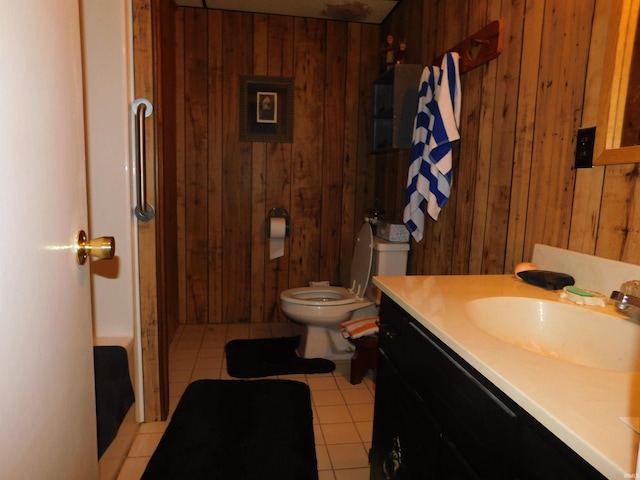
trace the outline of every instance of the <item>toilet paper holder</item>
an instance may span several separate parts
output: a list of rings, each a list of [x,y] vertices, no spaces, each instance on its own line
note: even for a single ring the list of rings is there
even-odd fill
[[[288,237],[290,232],[290,224],[289,215],[286,209],[282,207],[275,207],[270,210],[267,216],[266,221],[266,231],[267,237],[271,237],[271,219],[276,218],[283,218],[285,221],[285,236]]]

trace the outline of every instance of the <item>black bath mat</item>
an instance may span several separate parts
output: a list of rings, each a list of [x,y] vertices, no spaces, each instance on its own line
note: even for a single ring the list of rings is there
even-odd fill
[[[318,480],[309,386],[301,382],[286,380],[199,380],[189,385],[178,404],[169,424],[146,468],[141,480],[171,479],[254,480],[276,479],[281,480]]]
[[[295,349],[299,346],[300,336],[275,338],[232,340],[226,344],[225,348],[227,359],[227,370],[230,376],[241,378],[253,378],[289,374],[329,373],[335,369],[335,365],[332,361],[320,358],[308,359],[298,357]]]

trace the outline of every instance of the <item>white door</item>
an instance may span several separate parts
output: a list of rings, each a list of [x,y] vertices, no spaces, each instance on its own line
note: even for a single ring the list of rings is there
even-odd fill
[[[93,479],[98,477],[96,437],[89,266],[79,266],[75,261],[75,238],[79,229],[87,229],[87,213],[82,80],[78,1],[0,0],[0,189],[0,408],[0,479]]]

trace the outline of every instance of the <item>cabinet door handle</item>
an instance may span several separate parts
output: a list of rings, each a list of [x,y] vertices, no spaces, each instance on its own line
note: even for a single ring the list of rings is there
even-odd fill
[[[384,324],[379,324],[380,331],[384,337],[385,338],[390,340],[398,336],[399,332],[394,328],[388,325]]]

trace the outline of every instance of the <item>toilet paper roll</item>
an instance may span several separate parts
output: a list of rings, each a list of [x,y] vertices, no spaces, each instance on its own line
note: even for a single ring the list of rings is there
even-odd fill
[[[281,217],[271,217],[269,221],[269,244],[270,260],[284,256],[284,241],[286,234],[286,219]]]

